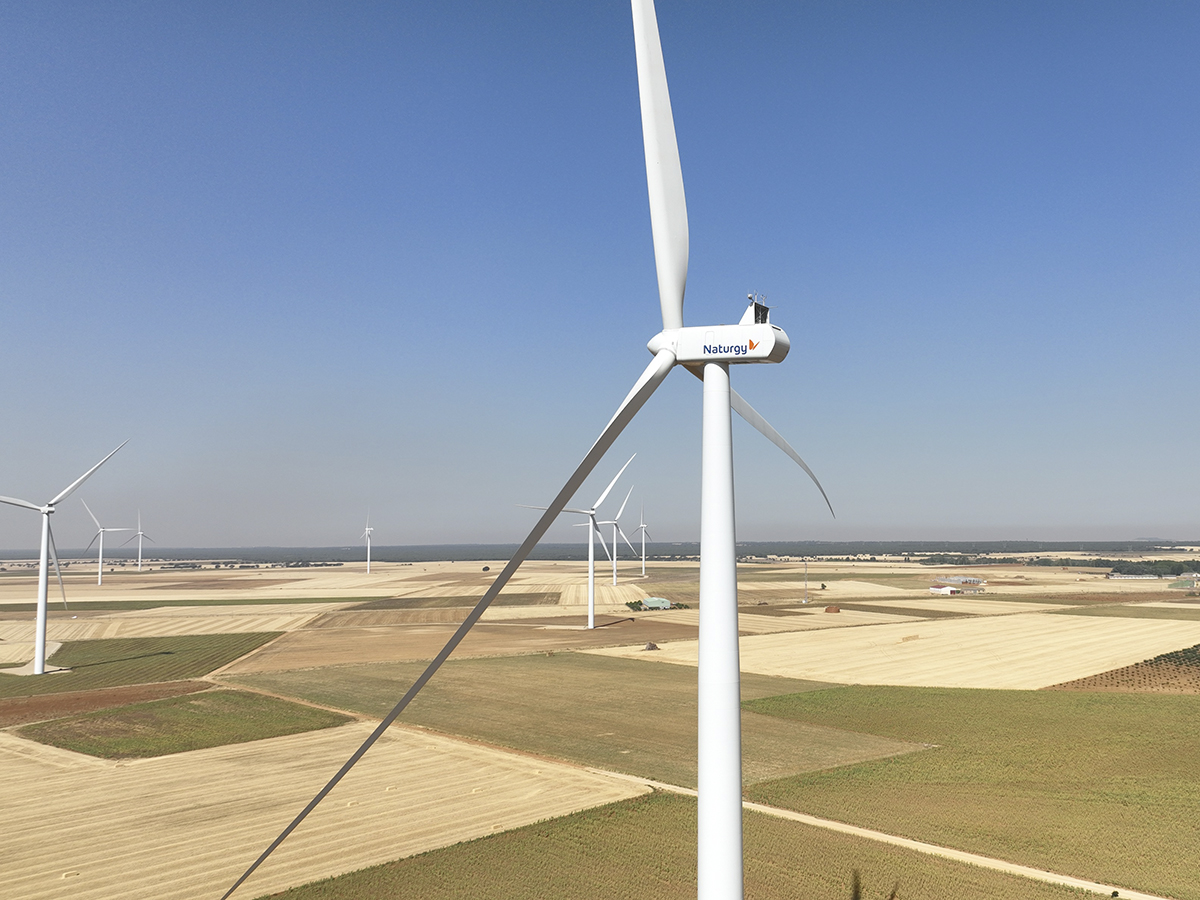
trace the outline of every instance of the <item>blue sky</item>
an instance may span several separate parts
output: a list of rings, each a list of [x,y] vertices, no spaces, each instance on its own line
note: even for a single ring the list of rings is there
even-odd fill
[[[131,443],[79,492],[107,524],[129,524],[140,507],[149,533],[167,546],[334,545],[355,542],[369,504],[378,544],[520,541],[533,518],[514,504],[548,502],[648,361],[645,343],[659,328],[629,9],[625,3],[450,3],[0,3],[0,409],[0,493],[44,501],[125,438]],[[691,220],[687,323],[736,322],[749,291],[763,291],[794,346],[783,365],[734,369],[734,384],[815,467],[839,512],[834,522],[801,471],[745,425],[734,424],[740,539],[1198,537],[1196,398],[1200,294],[1200,6],[1189,2],[1111,3],[661,2],[658,8]],[[700,383],[674,372],[576,499],[589,503],[630,453],[640,454],[625,478],[660,541],[698,537]],[[33,547],[36,517],[0,508],[0,547]],[[54,520],[61,545],[85,544],[91,523],[73,497]],[[565,523],[549,539],[580,539]]]

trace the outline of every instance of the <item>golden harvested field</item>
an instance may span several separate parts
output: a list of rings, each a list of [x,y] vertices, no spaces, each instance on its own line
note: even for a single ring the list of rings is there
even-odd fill
[[[113,900],[162,900],[219,897],[367,735],[371,725],[361,723],[311,733],[143,760],[105,762],[0,733],[0,806],[5,812],[5,827],[0,833],[5,895],[30,900]],[[430,734],[392,729],[314,814],[246,884],[243,896],[249,897],[643,793],[646,789],[553,762],[515,755]]]
[[[740,640],[742,671],[838,683],[1019,689],[1032,690],[1139,662],[1158,654],[1200,642],[1200,622],[1058,615],[1051,612],[954,619],[927,620],[874,626],[746,636]],[[695,640],[663,645],[652,657],[657,661],[695,666],[697,649]],[[610,656],[633,656],[638,652],[630,647],[587,651]]]

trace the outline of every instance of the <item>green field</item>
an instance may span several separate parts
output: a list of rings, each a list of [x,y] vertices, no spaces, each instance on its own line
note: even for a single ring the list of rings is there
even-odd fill
[[[333,727],[351,721],[348,716],[248,692],[229,690],[213,690],[44,722],[16,729],[21,736],[47,744],[108,759],[146,758]]]
[[[685,900],[696,896],[695,800],[670,794],[655,794],[586,811],[271,895],[288,900],[378,900],[395,897],[407,900],[513,900],[517,898],[562,898],[566,900]],[[745,814],[745,896],[761,900],[850,900],[852,871],[860,870],[864,898],[884,900],[898,882],[898,897],[926,900],[973,900],[977,898],[1025,900],[1063,900],[1097,896],[929,856],[754,813]]]
[[[184,680],[202,676],[234,660],[278,636],[276,632],[202,635],[147,638],[130,638],[66,642],[47,662],[52,665],[71,668],[69,672],[24,677],[0,675],[0,697],[30,696],[145,683]]]
[[[353,610],[366,610],[415,609],[474,607],[486,591],[482,590],[477,594],[450,596],[409,596],[374,600],[356,605]],[[560,592],[533,592],[529,593],[502,593],[492,602],[491,606],[520,606],[557,605],[560,598]]]
[[[696,669],[689,667],[568,652],[518,657],[452,660],[442,668],[404,714],[401,721],[502,746],[634,774],[669,783],[694,787],[696,776]],[[911,743],[748,712],[743,715],[744,771],[748,783],[922,748]],[[229,678],[232,682],[335,707],[383,717],[423,669],[423,662],[339,667]],[[744,699],[826,687],[820,683],[746,674],[741,676]]]
[[[1067,874],[1189,900],[1200,898],[1200,696],[998,691],[853,686],[750,701],[747,707],[765,715],[938,745],[934,750],[751,785],[746,795],[758,801]]]
[[[1200,621],[1200,608],[1183,606],[1176,608],[1152,607],[1119,604],[1108,606],[1096,606],[1055,611],[1051,614],[1167,620],[1188,621]]]

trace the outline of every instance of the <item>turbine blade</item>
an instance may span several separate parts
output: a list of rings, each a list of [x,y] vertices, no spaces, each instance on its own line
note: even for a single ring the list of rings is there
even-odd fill
[[[85,500],[84,502],[81,497],[81,502],[85,507],[89,515],[93,520],[98,530],[103,529],[98,520],[88,506]]]
[[[146,540],[151,542],[154,543],[155,541],[147,535],[145,534],[140,535]]]
[[[781,435],[739,394],[731,388],[731,408],[753,427],[775,444],[807,473],[820,492],[835,519],[836,514],[827,495],[815,474],[799,455]],[[698,367],[685,366],[693,375],[703,381],[703,375]]]
[[[6,497],[0,496],[0,503],[4,503],[20,507],[31,509],[35,511],[41,511],[41,507],[27,501],[15,498]]]
[[[611,562],[612,558],[612,555],[607,546],[605,539],[601,530],[593,519],[593,528],[607,559]]]
[[[97,539],[102,533],[102,528],[94,536],[85,549],[84,555],[86,555],[90,549],[95,543]]]
[[[123,547],[130,543],[138,537],[138,533],[136,533],[133,535],[119,546]]]
[[[614,522],[619,519],[623,512],[626,506],[634,488],[632,485],[629,491],[618,512],[614,518]]]
[[[832,515],[836,518],[836,514],[823,487],[812,470],[784,438],[752,407],[735,391],[731,389],[731,406],[741,417],[778,447],[806,472],[817,487],[828,506]]]
[[[593,511],[601,505],[613,488],[621,475],[636,456],[636,452],[618,472],[600,496],[593,506]]]
[[[340,781],[398,717],[441,666],[476,623],[532,550],[629,422],[654,392],[675,364],[675,355],[669,350],[661,350],[639,378],[635,385],[559,493],[494,582],[440,651],[395,706],[340,769],[299,814],[237,880],[223,896],[225,900],[250,876]]]
[[[683,182],[659,32],[653,0],[632,0],[632,7],[644,149],[654,249],[663,326],[664,330],[683,327],[682,309],[687,276],[689,244],[687,213]]]
[[[53,506],[60,502],[64,499],[85,481],[110,458],[124,446],[129,441],[125,441],[75,481],[47,504],[49,506]]]
[[[55,543],[52,528],[48,526],[47,529],[52,556],[61,594],[65,609],[69,609],[67,603],[63,581]]]
[[[638,550],[634,548],[629,539],[619,525],[617,525],[617,529],[620,536],[625,542],[632,552],[636,555],[638,554]]]

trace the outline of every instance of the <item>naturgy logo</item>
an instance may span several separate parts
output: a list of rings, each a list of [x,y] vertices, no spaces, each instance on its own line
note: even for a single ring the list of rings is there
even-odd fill
[[[710,344],[703,345],[703,353],[707,355],[743,355],[755,349],[759,346],[760,342],[749,340],[747,344],[730,345]]]

